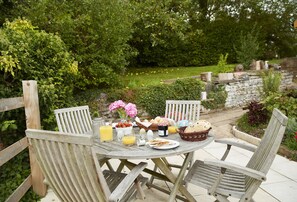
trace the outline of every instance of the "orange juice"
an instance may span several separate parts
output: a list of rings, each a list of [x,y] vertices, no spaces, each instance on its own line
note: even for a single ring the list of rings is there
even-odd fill
[[[113,135],[112,126],[101,126],[99,130],[100,130],[100,140],[101,142],[108,141],[112,141],[113,139]]]
[[[129,146],[130,145],[134,145],[136,141],[136,137],[133,135],[124,135],[122,139],[122,143],[125,145]]]

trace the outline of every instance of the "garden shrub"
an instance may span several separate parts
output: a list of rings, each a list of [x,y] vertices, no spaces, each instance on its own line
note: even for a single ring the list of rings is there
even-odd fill
[[[165,101],[168,99],[172,99],[173,97],[173,93],[169,85],[163,85],[161,86],[156,86],[149,88],[144,88],[143,87],[142,92],[139,96],[136,101],[137,106],[139,106],[143,108],[151,117],[155,117],[157,116],[164,115],[165,111],[165,105],[166,107]]]
[[[0,72],[2,76],[0,78],[0,92],[1,98],[6,98],[22,96],[22,80],[36,80],[38,86],[39,102],[42,128],[53,130],[56,126],[56,122],[54,116],[53,110],[64,106],[75,105],[73,98],[73,89],[76,78],[77,64],[69,52],[61,39],[56,35],[47,33],[39,30],[28,21],[23,19],[17,19],[12,22],[6,22],[0,30]],[[0,189],[1,197],[8,197],[12,192],[30,173],[29,162],[27,153],[23,153],[18,155],[5,164],[1,166],[0,185]],[[26,127],[25,113],[23,108],[0,113],[1,120],[0,123],[2,130],[0,140],[5,147],[15,142],[25,136],[24,132]],[[34,201],[32,192],[28,192],[28,198],[24,196],[24,201]],[[0,197],[0,201],[5,200]]]
[[[1,166],[0,173],[0,201],[6,201],[6,200],[13,192],[30,174],[29,154],[28,149],[26,149],[12,159]],[[33,192],[32,187],[31,187],[28,192],[24,195],[20,201],[22,202],[35,201],[39,201],[40,197],[36,194]]]
[[[191,79],[187,79],[177,80],[172,84],[165,84],[157,86],[144,87],[129,89],[113,89],[106,92],[108,95],[108,102],[112,102],[115,100],[121,99],[127,102],[132,102],[136,104],[138,108],[142,108],[145,111],[152,117],[160,116],[164,115],[166,103],[166,100],[172,99],[173,100],[200,100],[200,94],[204,86],[203,85],[200,80],[189,78]]]
[[[229,71],[229,68],[226,66],[227,64],[228,53],[227,52],[225,56],[222,54],[220,54],[219,60],[217,66],[219,67],[219,71],[222,73],[225,73]]]
[[[149,87],[139,93],[139,97],[138,102],[145,110],[150,116],[154,117],[164,115],[165,111],[166,104],[166,100],[200,100],[200,95],[203,85],[199,80],[193,79],[184,79],[182,80],[176,80],[173,84],[169,85],[165,85],[152,87]]]
[[[5,201],[22,182],[29,176],[30,172],[28,153],[28,149],[26,149],[20,153],[10,160],[1,166],[0,173],[0,201]],[[16,120],[10,120],[8,121],[4,121],[0,123],[0,128],[1,134],[0,139],[0,143],[5,143],[5,145],[9,145],[24,137],[24,133],[22,136],[16,134],[17,127],[18,128]],[[33,192],[32,187],[23,197],[21,201],[36,201],[40,198]],[[3,120],[3,113],[0,114],[1,120]],[[20,120],[24,120],[25,114]]]
[[[262,94],[264,97],[269,96],[270,93],[275,93],[279,91],[279,89],[281,82],[282,77],[281,73],[273,71],[274,70],[270,70],[262,73],[262,80],[263,84],[262,91],[263,92]]]
[[[238,129],[256,137],[260,138],[264,135],[264,130],[267,126],[270,116],[270,114],[268,110],[266,110],[263,104],[255,101],[253,101],[249,103],[248,108],[249,111],[237,120],[237,125]]]
[[[274,93],[270,93],[270,95],[266,97],[263,103],[251,102],[248,107],[249,111],[245,114],[237,121],[237,125],[239,129],[256,137],[261,138],[264,133],[263,129],[267,127],[269,117],[270,117],[274,108],[281,110],[289,118],[282,144],[286,146],[291,150],[296,151],[297,149],[297,99],[291,96],[293,91],[286,92],[281,93],[280,92]],[[297,158],[293,156],[289,158]]]
[[[275,93],[270,93],[270,95],[266,97],[263,101],[265,108],[271,113],[275,107],[276,108],[277,108],[283,112],[286,116],[294,118],[297,118],[297,99],[291,96],[288,96],[291,94],[286,94],[285,92],[281,93],[282,92],[279,92]]]
[[[188,79],[179,79],[174,82],[171,86],[171,91],[172,95],[168,98],[175,100],[200,100],[200,96],[201,92],[204,88],[204,84],[199,80],[190,78]]]
[[[62,106],[73,105],[73,90],[78,67],[72,56],[67,50],[66,46],[60,38],[56,35],[40,31],[27,20],[19,19],[12,22],[6,22],[0,32],[0,72],[4,76],[0,78],[1,96],[6,97],[22,96],[22,80],[37,80],[42,124],[44,128],[51,129],[55,124],[53,110]],[[17,118],[4,117],[8,120],[13,120]],[[15,117],[24,116],[24,114],[20,114]],[[5,115],[13,114],[15,112],[10,112]]]
[[[258,125],[267,123],[269,119],[269,115],[267,110],[264,107],[264,105],[256,101],[252,101],[248,106],[248,110],[249,110],[247,114],[248,114],[248,123],[252,126],[258,126]]]
[[[253,126],[249,124],[249,120],[248,113],[245,113],[238,119],[236,123],[239,130],[249,134],[256,137],[261,138],[263,136],[264,132],[264,130],[267,126],[267,124],[262,124],[255,126]]]

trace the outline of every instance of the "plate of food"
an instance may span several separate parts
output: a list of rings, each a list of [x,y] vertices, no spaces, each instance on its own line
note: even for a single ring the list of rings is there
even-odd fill
[[[150,146],[150,147],[154,149],[163,150],[172,149],[177,147],[181,144],[178,142],[173,140],[157,138],[152,140],[151,140],[146,143]]]

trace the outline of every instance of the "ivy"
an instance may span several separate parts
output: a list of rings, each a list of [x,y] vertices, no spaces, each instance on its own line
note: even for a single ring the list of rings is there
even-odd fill
[[[3,165],[1,166],[0,173],[0,201],[5,201],[21,184],[30,174],[30,170],[28,154],[28,149],[27,149],[22,152],[9,161]],[[39,201],[40,197],[36,194],[33,192],[32,187],[24,196],[21,200],[23,202],[32,201]]]

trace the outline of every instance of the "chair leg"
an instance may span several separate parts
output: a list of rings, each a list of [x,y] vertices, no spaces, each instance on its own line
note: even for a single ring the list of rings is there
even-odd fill
[[[155,178],[152,174],[149,180],[149,183],[147,184],[153,184],[154,178]],[[153,171],[156,172],[157,171],[157,167],[155,164],[154,167]]]
[[[161,158],[161,159],[167,167],[171,170],[172,170],[172,169],[169,163],[166,158]],[[155,178],[153,175],[150,177],[149,184],[152,184]],[[157,170],[157,166],[155,165],[153,170],[156,172]]]
[[[142,188],[141,183],[138,179],[135,180],[135,184],[137,191],[138,195],[136,196],[138,197],[142,200],[146,199],[145,198],[145,194]]]
[[[110,171],[114,171],[114,170],[109,161],[107,159],[106,164],[107,166]]]
[[[218,194],[214,194],[214,196],[217,200],[215,201],[224,202],[228,202],[230,201],[226,198],[229,196],[226,196]]]
[[[162,160],[171,171],[172,169],[172,164],[169,163],[166,158],[161,158]],[[194,153],[193,156],[191,158],[188,166],[187,169],[188,170],[190,169],[194,161]],[[155,178],[156,177],[152,176],[151,177],[149,181],[149,184],[152,184]],[[184,182],[186,188],[188,188],[188,183],[186,182]],[[158,170],[157,169],[156,164],[154,167],[154,171]],[[181,158],[185,158],[185,155],[181,155]],[[181,167],[180,165],[179,170]]]

